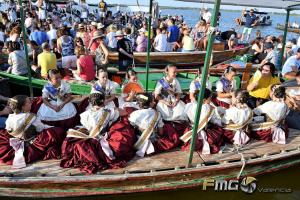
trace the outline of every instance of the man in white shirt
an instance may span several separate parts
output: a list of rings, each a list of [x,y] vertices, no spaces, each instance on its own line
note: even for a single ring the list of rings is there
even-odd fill
[[[261,62],[261,66],[268,62],[273,63],[277,68],[278,60],[278,56],[276,52],[274,50],[274,45],[272,43],[268,42],[269,43],[266,43],[264,47],[265,47],[267,54],[266,58]]]
[[[54,27],[53,23],[51,23],[49,24],[50,28],[50,29],[47,33],[47,34],[49,41],[50,46],[51,50],[53,48],[51,40],[52,41],[53,39],[57,39],[57,31]]]
[[[282,73],[283,77],[288,79],[291,80],[296,78],[296,73],[299,71],[300,67],[300,48],[298,48],[296,55],[290,57],[285,63],[282,69]]]
[[[202,14],[202,18],[207,22],[205,23],[210,23],[212,14],[210,13],[208,8],[205,8],[204,11],[203,16]]]
[[[168,51],[167,50],[167,37],[163,32],[162,34],[162,29],[158,28],[156,30],[157,36],[155,37],[154,44],[153,43],[155,51],[162,52]]]

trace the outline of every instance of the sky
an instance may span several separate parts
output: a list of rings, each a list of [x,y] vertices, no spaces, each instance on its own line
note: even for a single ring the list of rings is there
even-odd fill
[[[180,7],[199,8],[199,9],[203,7],[213,8],[213,5],[211,4],[193,3],[187,2],[183,2],[172,0],[157,0],[160,6],[165,6]],[[121,4],[136,5],[137,5],[137,0],[127,0],[123,1],[117,0],[104,0],[109,4],[120,4],[121,1]],[[221,5],[221,9],[232,10],[241,10],[244,8],[242,7],[236,6],[234,7]],[[259,9],[259,10],[267,12],[281,12],[285,13],[285,11],[283,10],[278,10],[263,8]],[[149,0],[138,0],[139,4],[142,5],[149,5]],[[89,3],[97,3],[100,1],[98,0],[85,0]],[[201,0],[198,1],[201,2]]]

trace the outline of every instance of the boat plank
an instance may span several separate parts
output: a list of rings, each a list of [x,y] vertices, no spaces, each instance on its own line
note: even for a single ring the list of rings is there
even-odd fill
[[[108,175],[113,174],[136,173],[155,171],[162,171],[171,169],[182,168],[186,166],[188,155],[188,151],[181,151],[177,149],[170,152],[167,152],[143,158],[135,158],[129,162],[126,167],[118,169],[110,169],[97,173],[99,174]],[[64,169],[59,166],[60,162],[59,160],[48,160],[46,161],[42,161],[30,164],[25,168],[19,169],[14,169],[8,165],[0,164],[0,177],[39,177],[44,176],[51,177],[58,177],[80,175],[86,174],[76,169],[71,168],[69,169]],[[286,151],[298,149],[300,148],[300,135],[298,130],[290,129],[289,137],[286,145],[282,145],[271,143],[267,143],[263,141],[252,141],[247,145],[240,149],[245,159],[255,158],[270,155],[279,154]],[[229,162],[240,161],[241,155],[234,151],[232,145],[226,145],[222,153],[209,155],[204,155],[194,152],[193,163],[194,167],[199,164],[206,165],[211,165]]]

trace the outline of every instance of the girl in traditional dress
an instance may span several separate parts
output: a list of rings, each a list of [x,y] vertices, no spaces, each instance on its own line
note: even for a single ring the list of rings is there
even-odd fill
[[[248,134],[248,124],[252,121],[253,115],[253,114],[252,110],[248,107],[247,102],[249,95],[247,91],[235,91],[232,96],[232,104],[230,108],[226,110],[225,110],[224,114],[222,118],[222,122],[224,131],[224,138],[225,142],[232,144],[232,143],[239,146],[245,145],[250,139],[247,134]]]
[[[198,73],[198,76],[191,82],[189,92],[189,97],[191,101],[191,102],[195,102],[197,98],[198,93],[201,87],[201,81],[200,70]],[[212,86],[209,80],[209,77],[207,77],[206,86],[207,89],[211,90],[212,88]]]
[[[252,137],[259,140],[264,140],[267,142],[272,142],[280,144],[285,144],[288,136],[288,129],[285,123],[285,119],[288,114],[289,109],[285,101],[286,92],[285,94],[285,88],[278,85],[273,85],[271,88],[271,93],[270,95],[272,100],[269,101],[259,106],[253,110],[254,114],[259,115],[266,114],[266,122],[262,123],[252,123],[250,127],[252,131]]]
[[[222,128],[220,128],[221,124],[221,119],[216,113],[216,109],[211,104],[211,91],[205,87],[204,100],[202,106],[199,122],[198,130],[196,138],[196,143],[195,150],[202,152],[202,154],[218,153],[222,144],[223,134]],[[187,104],[186,105],[184,113],[190,122],[190,126],[186,130],[184,135],[180,139],[185,143],[182,147],[182,150],[190,150],[190,143],[192,136],[192,129],[194,125],[195,116],[197,108],[197,104],[196,100],[192,102]]]
[[[134,155],[133,145],[136,140],[133,129],[129,126],[124,126],[116,122],[108,133],[109,128],[119,117],[125,114],[121,109],[109,108],[104,107],[105,97],[102,92],[90,94],[89,101],[92,106],[91,108],[80,115],[82,127],[80,127],[76,130],[70,129],[67,134],[67,137],[62,146],[62,156],[61,167],[73,167],[78,168],[89,173],[94,173],[99,170],[109,167],[116,167],[124,166],[126,160],[131,159]]]
[[[73,127],[77,124],[76,115],[77,112],[75,107],[71,101],[72,100],[71,93],[71,89],[69,84],[62,79],[59,71],[55,69],[49,70],[48,75],[49,82],[45,85],[42,91],[43,104],[42,104],[37,113],[38,117],[46,123],[48,124],[67,129]]]
[[[220,106],[225,108],[229,108],[230,104],[231,104],[232,94],[237,88],[236,82],[234,78],[234,77],[236,74],[236,69],[231,66],[228,66],[225,70],[224,74],[219,81],[217,81],[216,85],[217,97],[216,97],[212,99],[213,103],[217,106]]]
[[[141,83],[138,79],[137,74],[133,69],[128,69],[126,73],[126,79],[123,84],[122,87],[122,93],[120,97],[118,98],[119,102],[119,108],[133,108],[140,109],[136,101],[137,90],[138,92],[142,92],[144,91],[143,87]],[[135,88],[130,88],[131,86]],[[131,89],[131,91],[129,91],[127,90]]]
[[[9,115],[6,124],[6,129],[0,131],[0,163],[12,164],[14,168],[21,168],[26,167],[26,163],[31,163],[38,160],[54,159],[58,159],[60,155],[60,148],[65,136],[64,131],[60,128],[56,128],[43,124],[40,120],[34,113],[30,113],[31,107],[31,101],[27,96],[23,95],[18,95],[9,100],[9,105],[14,113]]]
[[[116,97],[116,88],[120,86],[116,83],[108,79],[108,75],[107,71],[103,69],[99,69],[97,73],[97,75],[98,81],[94,84],[92,88],[91,93],[100,93],[100,92],[105,94],[105,100],[104,105],[105,103],[106,107],[110,107],[112,108],[116,107],[114,101]]]
[[[147,155],[155,153],[155,148],[153,144],[155,139],[155,134],[163,136],[163,128],[164,124],[162,121],[161,114],[153,108],[154,106],[154,97],[150,94],[145,93],[143,94],[139,94],[136,96],[138,104],[141,109],[135,111],[130,114],[129,118],[130,124],[137,128],[140,135],[138,140],[134,146],[137,151],[136,153],[139,157],[143,157]]]
[[[180,84],[176,78],[177,70],[176,66],[172,65],[168,65],[165,69],[165,74],[167,75],[158,81],[154,92],[155,98],[158,102],[157,106],[157,110],[161,113],[163,120],[168,121],[181,121],[185,119],[183,113],[185,105],[180,99],[182,91],[180,85]]]

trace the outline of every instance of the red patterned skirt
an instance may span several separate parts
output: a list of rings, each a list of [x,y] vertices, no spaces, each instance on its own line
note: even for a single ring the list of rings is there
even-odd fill
[[[158,135],[158,138],[153,144],[155,148],[155,153],[157,153],[167,151],[173,149],[177,147],[181,144],[180,136],[184,133],[184,130],[188,127],[188,123],[181,123],[181,124],[173,122],[165,122],[163,129],[163,135]]]
[[[251,135],[251,138],[258,140],[263,140],[267,142],[271,142],[273,141],[272,138],[272,130],[271,128],[269,129],[254,131],[252,131],[250,137]],[[285,133],[285,137],[288,138],[289,130],[289,129],[286,123],[285,123],[283,127],[282,128]]]
[[[62,160],[60,164],[61,167],[68,168],[72,167],[77,168],[88,173],[96,173],[97,171],[109,168],[117,168],[124,167],[128,161],[134,157],[135,153],[133,146],[136,140],[133,128],[125,123],[121,122],[117,122],[111,126],[108,136],[107,140],[111,149],[114,153],[115,159],[111,160],[104,152],[102,148],[101,143],[96,139],[86,139],[70,138],[66,138],[62,146]]]
[[[224,102],[217,99],[217,97],[213,97],[212,100],[212,101],[214,105],[228,109],[230,106],[230,104]]]
[[[215,125],[210,125],[209,128],[207,128],[206,132],[207,136],[207,140],[209,144],[211,154],[217,153],[219,152],[223,142],[223,130],[222,128]],[[201,139],[197,139],[196,142],[195,147],[195,151],[201,152],[203,147],[203,140]],[[186,143],[180,148],[184,151],[189,151],[190,149],[190,141]],[[185,132],[192,130],[191,127],[188,127]]]
[[[31,163],[39,160],[56,159],[60,159],[61,149],[61,145],[66,135],[62,128],[50,128],[44,130],[37,135],[32,144],[25,146],[24,156],[26,163]],[[12,136],[8,134],[7,130],[0,130],[0,163],[12,164],[14,157],[15,153],[14,149],[10,145],[10,139]]]

